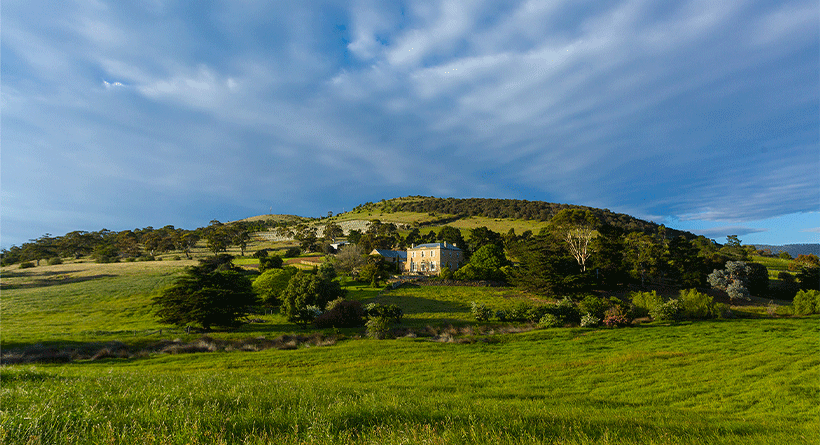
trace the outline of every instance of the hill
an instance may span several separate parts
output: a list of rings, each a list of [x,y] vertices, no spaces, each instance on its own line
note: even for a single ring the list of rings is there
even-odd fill
[[[561,210],[570,209],[588,210],[602,223],[622,228],[626,231],[656,232],[661,225],[625,214],[587,206],[512,199],[472,198],[442,198],[418,196],[409,196],[361,204],[347,212],[336,215],[330,219],[336,222],[378,220],[397,224],[401,228],[408,229],[412,227],[433,227],[447,225],[463,229],[485,226],[496,232],[505,233],[512,228],[517,234],[529,230],[536,233],[548,224],[550,219]],[[667,235],[673,237],[682,236],[692,240],[697,236],[689,232],[667,228]],[[265,220],[265,215],[246,219],[249,220]]]
[[[767,245],[757,244],[753,246],[759,250],[769,249],[773,254],[778,254],[785,251],[795,259],[799,255],[805,255],[812,254],[820,256],[820,244],[798,244],[776,245]]]

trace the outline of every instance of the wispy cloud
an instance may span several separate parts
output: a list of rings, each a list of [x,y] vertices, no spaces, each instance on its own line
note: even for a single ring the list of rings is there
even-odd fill
[[[64,3],[45,9],[35,1],[3,4],[3,165],[4,221],[43,218],[35,212],[10,215],[26,199],[54,211],[83,209],[96,216],[113,207],[129,226],[161,224],[163,215],[178,212],[187,225],[203,224],[196,218],[238,218],[275,204],[282,213],[323,214],[332,206],[349,208],[364,201],[408,194],[508,197],[585,204],[629,211],[643,217],[717,220],[755,231],[746,221],[817,209],[820,198],[818,143],[818,31],[816,2],[799,0],[773,3],[688,1],[659,3],[624,0],[601,2],[504,2],[412,1],[399,5],[363,0],[342,4],[291,2],[216,2],[185,5],[110,2]],[[78,217],[65,215],[58,227],[73,231]],[[59,180],[60,200],[44,191]],[[115,201],[127,195],[132,207]],[[190,202],[205,203],[193,212]],[[44,187],[32,190],[32,179]]]

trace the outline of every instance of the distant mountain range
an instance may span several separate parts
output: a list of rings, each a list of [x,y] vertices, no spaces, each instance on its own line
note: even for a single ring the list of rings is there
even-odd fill
[[[805,255],[812,254],[820,256],[820,244],[791,244],[774,246],[776,245],[770,245],[754,244],[755,248],[759,250],[768,249],[777,254],[784,251],[789,253],[792,257],[796,257],[799,255]]]

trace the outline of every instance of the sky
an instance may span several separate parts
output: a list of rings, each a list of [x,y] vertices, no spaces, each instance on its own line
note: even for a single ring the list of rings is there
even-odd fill
[[[606,208],[723,241],[734,233],[746,244],[820,243],[820,6],[816,0],[736,1],[575,0],[567,1],[208,1],[2,0],[0,36],[0,244],[7,248],[47,234],[61,235],[74,230],[119,230],[170,225],[190,229],[272,212],[316,217],[344,211],[366,202],[410,195],[526,199]]]

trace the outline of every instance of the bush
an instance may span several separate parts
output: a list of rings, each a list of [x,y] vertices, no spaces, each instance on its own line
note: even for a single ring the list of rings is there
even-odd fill
[[[403,316],[403,310],[396,305],[384,305],[377,303],[370,303],[365,308],[365,315],[369,318],[384,318],[389,322],[400,323]]]
[[[50,265],[56,265],[63,264],[63,262],[61,258],[59,257],[53,257],[49,259],[47,263]]]
[[[538,321],[539,327],[546,328],[558,327],[562,326],[562,322],[560,318],[551,313],[547,313],[542,316]]]
[[[390,332],[390,320],[385,317],[378,316],[369,319],[366,323],[366,334],[369,338],[378,339],[383,339],[388,337]]]
[[[649,292],[633,292],[631,295],[632,303],[635,308],[635,315],[639,317],[643,317],[648,315],[658,306],[663,304],[663,298],[656,293],[656,291]]]
[[[580,313],[589,314],[600,319],[611,305],[609,301],[602,298],[591,295],[588,295],[579,303],[578,308]]]
[[[605,313],[603,323],[608,327],[621,327],[630,325],[632,321],[628,311],[623,307],[619,305],[616,305],[609,308]]]
[[[675,299],[673,299],[655,306],[650,312],[650,316],[655,320],[660,321],[672,321],[677,319],[681,311],[681,307],[679,301]]]
[[[552,308],[554,314],[565,322],[574,323],[580,323],[581,315],[577,308],[569,297],[564,297],[559,303]]]
[[[284,255],[284,257],[290,258],[297,257],[301,254],[301,249],[297,247],[292,247],[287,249]]]
[[[259,273],[264,272],[273,269],[281,269],[283,265],[283,261],[282,257],[278,256],[265,256],[259,258]]]
[[[314,320],[314,324],[319,328],[326,328],[333,327],[337,328],[356,327],[364,325],[364,320],[365,312],[360,302],[353,300],[335,300],[328,304],[328,309]]]
[[[308,318],[304,309],[313,306],[320,308],[325,307],[327,303],[339,297],[344,295],[345,291],[340,286],[338,282],[323,279],[315,275],[299,271],[289,280],[287,287],[281,294],[283,314],[291,321],[304,326],[313,321],[316,317]]]
[[[545,314],[551,313],[549,307],[544,305],[533,305],[526,311],[525,316],[525,321],[532,322],[538,322]]]
[[[21,262],[19,267],[22,269],[31,268],[35,267],[34,263],[30,262]]]
[[[601,319],[590,313],[588,313],[581,317],[580,326],[583,327],[596,327],[600,325]]]
[[[493,311],[489,308],[483,303],[478,303],[474,301],[471,304],[471,312],[473,316],[477,321],[481,322],[489,320],[493,315]]]
[[[525,302],[520,302],[510,310],[506,314],[506,320],[509,321],[521,321],[519,322],[527,321],[527,315],[530,310],[532,306]]]
[[[500,321],[504,322],[508,320],[508,316],[506,311],[502,310],[499,310],[495,312],[495,317]]]
[[[701,293],[694,289],[681,290],[679,296],[679,301],[683,317],[693,319],[704,319],[713,318],[719,315],[712,297],[708,295]]]
[[[820,313],[820,291],[814,290],[799,290],[795,296],[793,302],[793,307],[795,315],[808,315],[818,313]]]

